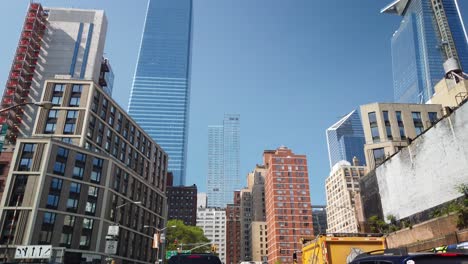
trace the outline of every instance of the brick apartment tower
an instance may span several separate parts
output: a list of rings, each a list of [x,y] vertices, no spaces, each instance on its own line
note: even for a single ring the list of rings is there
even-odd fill
[[[234,204],[228,204],[226,210],[226,264],[236,264],[241,262],[241,210],[241,196],[240,191],[234,191]]]
[[[307,163],[306,155],[296,155],[289,149],[285,147],[281,147],[275,150],[268,150],[264,151],[264,163],[267,171],[265,182],[265,195],[268,248],[268,263],[273,264],[279,261],[283,264],[289,263],[293,263],[293,253],[297,252],[297,263],[302,264],[301,257],[301,249],[300,238],[313,236],[312,211],[311,207]]]

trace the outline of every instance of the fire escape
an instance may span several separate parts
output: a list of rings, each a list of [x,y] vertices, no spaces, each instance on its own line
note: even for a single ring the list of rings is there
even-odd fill
[[[28,101],[29,94],[40,51],[42,38],[46,27],[47,14],[39,3],[31,3],[28,10],[18,45],[1,102],[2,108],[13,106]],[[8,126],[8,131],[6,137],[6,142],[14,144],[18,135],[19,129],[22,122],[24,111],[23,107],[17,107],[9,111],[4,112],[0,114],[0,124]]]

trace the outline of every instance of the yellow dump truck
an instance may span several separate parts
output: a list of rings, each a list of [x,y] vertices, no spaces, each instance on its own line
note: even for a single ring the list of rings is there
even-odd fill
[[[302,264],[342,264],[349,263],[359,254],[372,251],[385,249],[385,239],[382,235],[368,234],[328,234],[326,235],[320,235],[313,239],[302,239],[303,246],[302,249]]]

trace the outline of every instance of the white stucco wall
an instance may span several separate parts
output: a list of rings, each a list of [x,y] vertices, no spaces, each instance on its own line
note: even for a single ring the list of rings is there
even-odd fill
[[[413,142],[409,147],[404,149],[378,168],[376,172],[384,216],[391,214],[400,219],[428,209],[461,196],[455,189],[456,184],[468,183],[468,102],[454,112],[451,116],[441,121]]]

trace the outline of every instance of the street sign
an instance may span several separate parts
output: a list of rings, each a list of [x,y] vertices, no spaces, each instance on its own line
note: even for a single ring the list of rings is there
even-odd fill
[[[117,225],[112,225],[108,227],[108,231],[107,235],[112,236],[118,236],[119,234],[119,226]]]
[[[117,252],[118,245],[118,241],[111,240],[107,240],[106,242],[105,253],[110,254],[116,254]]]
[[[15,255],[15,259],[49,259],[51,256],[52,250],[52,246],[50,245],[35,245],[31,246],[19,246],[16,248]]]
[[[160,236],[160,241],[163,243],[165,240],[165,233],[161,233]]]
[[[166,251],[166,259],[170,259],[169,258],[178,254],[177,250],[173,250],[175,251]],[[191,254],[191,250],[183,250],[179,253],[184,254]]]
[[[160,244],[159,238],[159,234],[157,233],[155,233],[153,237],[153,239],[152,248],[157,249],[159,248],[159,242]]]

